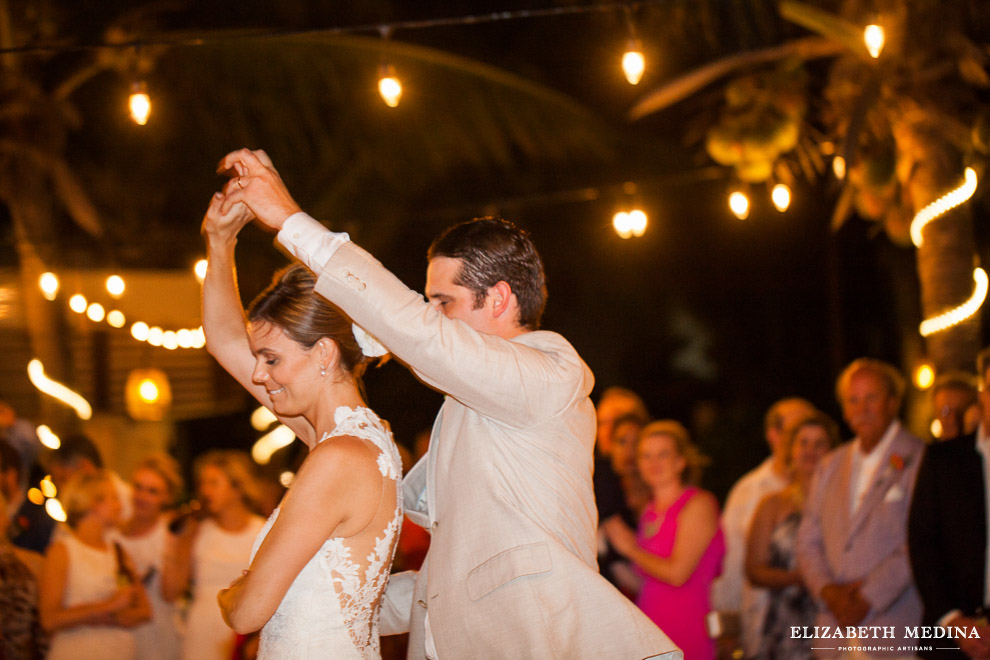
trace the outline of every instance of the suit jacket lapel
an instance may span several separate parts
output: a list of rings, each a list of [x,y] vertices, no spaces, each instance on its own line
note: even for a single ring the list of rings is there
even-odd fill
[[[837,479],[833,492],[841,494],[833,504],[835,524],[838,528],[838,538],[846,540],[851,532],[851,502],[850,498],[854,451],[856,451],[855,445],[851,442],[847,447],[837,474]]]
[[[875,508],[879,506],[898,480],[901,472],[906,467],[905,460],[913,460],[906,454],[906,449],[903,445],[903,432],[899,431],[889,446],[887,451],[881,458],[871,483],[864,494],[863,499],[852,518],[850,534],[855,534]],[[901,462],[896,465],[893,456],[899,456]],[[908,493],[903,493],[902,497],[908,497]]]

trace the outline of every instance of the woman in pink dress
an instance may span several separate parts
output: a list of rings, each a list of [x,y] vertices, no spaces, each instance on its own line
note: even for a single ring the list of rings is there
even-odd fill
[[[717,501],[712,494],[693,486],[700,474],[704,459],[691,442],[687,430],[677,421],[661,420],[650,424],[643,429],[637,447],[637,464],[641,477],[651,490],[652,498],[640,519],[638,535],[629,530],[614,530],[609,537],[617,550],[636,565],[644,580],[636,604],[683,650],[685,660],[714,660],[716,652],[714,641],[709,637],[706,626],[706,617],[710,610],[710,585],[720,572],[725,549]]]

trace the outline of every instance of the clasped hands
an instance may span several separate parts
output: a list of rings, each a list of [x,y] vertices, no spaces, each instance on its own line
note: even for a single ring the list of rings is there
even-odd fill
[[[256,219],[269,228],[279,231],[288,217],[301,210],[290,194],[267,154],[261,150],[242,149],[228,154],[218,164],[217,173],[230,177],[221,192],[214,194],[203,222],[202,231],[212,237],[227,239],[234,237],[251,220]]]
[[[870,603],[864,599],[860,591],[862,580],[854,582],[842,584],[831,584],[822,588],[821,595],[827,606],[836,619],[840,626],[855,626],[864,620],[870,609]]]

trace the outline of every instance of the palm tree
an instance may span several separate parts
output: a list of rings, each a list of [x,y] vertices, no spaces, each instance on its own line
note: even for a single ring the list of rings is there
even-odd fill
[[[731,5],[750,19],[737,22],[756,26],[746,47],[717,56],[647,92],[632,108],[629,116],[635,120],[665,109],[718,83],[725,85],[720,116],[708,131],[707,151],[742,180],[760,182],[774,177],[786,181],[798,174],[817,179],[825,175],[825,156],[842,155],[847,172],[833,218],[836,229],[854,212],[877,223],[896,245],[909,245],[909,223],[919,210],[961,184],[964,166],[973,165],[981,172],[987,155],[985,97],[988,86],[987,6],[975,0],[916,1],[892,0],[801,3],[785,0],[777,7],[755,0]],[[971,208],[964,204],[928,226],[916,255],[923,316],[928,318],[961,304],[973,291],[973,268],[977,260]],[[981,341],[980,316],[926,338],[926,352],[938,370],[972,368]],[[878,21],[886,28],[887,42],[878,60],[870,57],[863,43],[863,25]],[[909,363],[919,318],[904,324],[911,336],[905,340],[905,361]],[[812,82],[823,58],[829,63],[820,85]],[[800,34],[794,24],[814,33]]]
[[[209,174],[220,155],[239,146],[265,147],[273,156],[301,203],[316,216],[331,218],[372,250],[391,241],[411,205],[427,196],[451,204],[476,199],[478,190],[528,193],[539,189],[554,164],[608,161],[614,152],[618,133],[568,96],[490,65],[425,47],[368,36],[328,32],[275,35],[269,30],[210,28],[222,18],[165,3],[128,8],[129,2],[102,3],[97,16],[60,2],[41,3],[0,0],[0,186],[0,202],[8,211],[16,241],[24,303],[33,350],[54,377],[71,382],[66,334],[58,307],[42,299],[36,282],[43,271],[64,265],[179,266],[202,248],[195,227],[209,194],[221,184]],[[385,108],[375,90],[376,71],[386,57],[416,89],[397,109]],[[137,127],[127,121],[123,111],[127,88],[136,80],[146,80],[154,105],[149,126]],[[185,31],[164,29],[179,14],[183,25],[201,23],[207,27]],[[246,25],[257,19],[246,6],[238,14]]]

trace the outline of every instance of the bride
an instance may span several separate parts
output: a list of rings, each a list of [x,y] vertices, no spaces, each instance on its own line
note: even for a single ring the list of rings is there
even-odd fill
[[[249,569],[217,596],[226,621],[236,632],[244,634],[261,629],[260,658],[327,658],[366,660],[379,659],[378,615],[401,523],[401,461],[387,426],[364,403],[360,378],[367,360],[363,347],[376,343],[334,306],[314,292],[315,276],[298,263],[276,274],[272,285],[255,299],[244,321],[234,267],[234,249],[239,231],[251,219],[239,204],[226,215],[220,213],[221,194],[213,197],[203,223],[209,264],[203,287],[203,324],[209,351],[228,372],[311,448],[289,490],[257,538]]]

